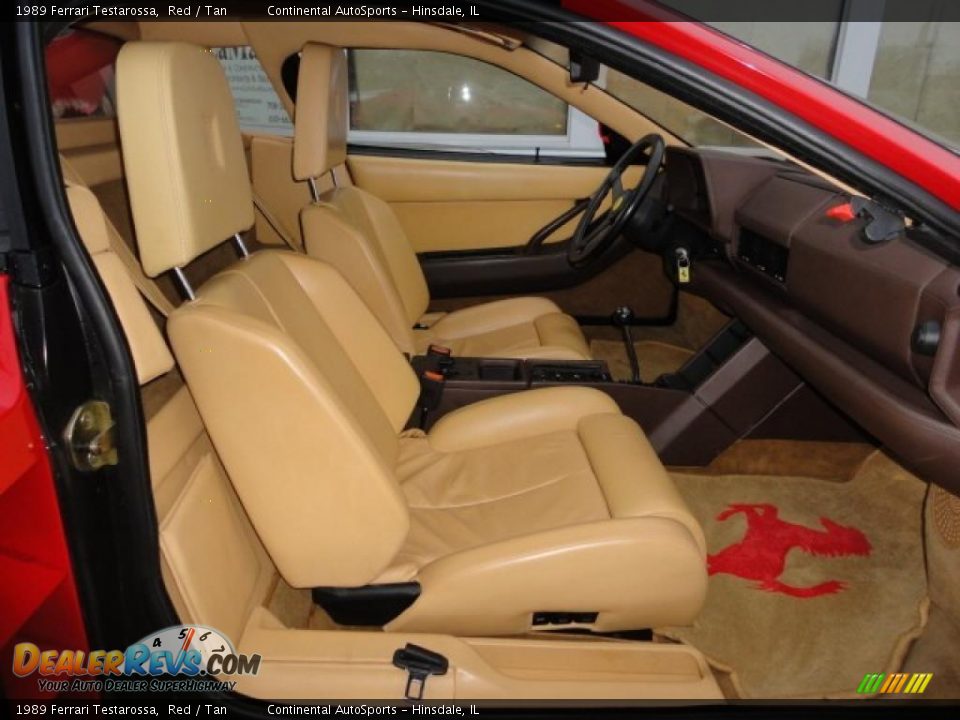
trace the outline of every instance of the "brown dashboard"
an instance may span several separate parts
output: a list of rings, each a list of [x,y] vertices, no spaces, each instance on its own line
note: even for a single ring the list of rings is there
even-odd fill
[[[701,231],[717,253],[695,266],[693,288],[739,317],[773,350],[855,420],[929,479],[960,490],[960,270],[902,235],[882,243],[866,242],[863,217],[840,217],[827,211],[850,202],[850,197],[814,174],[784,162],[720,150],[669,148],[666,161],[667,202],[675,214]]]

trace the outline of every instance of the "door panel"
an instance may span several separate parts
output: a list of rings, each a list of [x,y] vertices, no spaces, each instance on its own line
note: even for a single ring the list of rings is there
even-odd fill
[[[576,200],[592,194],[610,170],[602,165],[565,165],[549,163],[481,161],[383,156],[352,153],[347,162],[354,184],[390,203],[417,253],[490,249],[524,245],[538,229],[573,205]],[[575,226],[575,219],[563,227],[547,242],[556,242],[569,237]],[[629,170],[625,179],[627,186],[638,181],[642,167]]]

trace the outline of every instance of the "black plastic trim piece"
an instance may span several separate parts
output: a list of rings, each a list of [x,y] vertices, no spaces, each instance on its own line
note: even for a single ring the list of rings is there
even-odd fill
[[[417,600],[421,592],[421,585],[417,582],[405,582],[363,586],[354,588],[326,587],[317,587],[312,590],[312,599],[338,624],[349,626],[383,626],[398,616]]]
[[[348,155],[418,159],[436,161],[492,163],[549,166],[610,167],[605,157],[588,158],[584,157],[570,157],[546,154],[549,150],[540,152],[535,155],[487,152],[476,152],[454,149],[448,150],[441,147],[433,148],[416,148],[370,145],[351,143],[348,147]]]
[[[437,298],[541,292],[572,287],[586,281],[636,248],[621,235],[597,262],[578,268],[571,267],[567,259],[565,241],[542,246],[539,253],[525,255],[524,246],[512,248],[423,253],[419,257],[432,296]]]
[[[561,612],[552,611],[548,612],[534,612],[532,619],[532,625],[535,627],[544,627],[575,624],[591,624],[595,623],[598,617],[598,612]]]

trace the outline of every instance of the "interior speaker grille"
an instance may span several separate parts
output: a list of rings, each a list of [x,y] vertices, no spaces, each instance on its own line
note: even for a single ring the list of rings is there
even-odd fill
[[[937,486],[933,486],[931,490],[932,519],[937,532],[947,547],[954,548],[960,547],[960,498]]]

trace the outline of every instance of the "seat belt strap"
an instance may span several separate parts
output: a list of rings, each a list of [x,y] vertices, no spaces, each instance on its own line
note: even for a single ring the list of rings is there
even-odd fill
[[[304,250],[289,234],[276,217],[274,216],[260,196],[254,192],[252,193],[254,205],[256,209],[275,232],[291,250],[302,253]]]
[[[137,258],[129,247],[120,236],[109,217],[104,215],[110,249],[120,260],[126,269],[131,280],[141,294],[162,316],[166,317],[174,310],[174,306],[167,298],[153,280],[146,276]],[[69,162],[61,154],[60,162],[65,187],[75,186],[86,187],[79,175]]]
[[[141,267],[139,261],[127,245],[119,236],[109,219],[106,217],[108,232],[108,236],[112,251],[121,260],[134,284],[146,300],[162,315],[166,317],[176,308],[167,298],[153,280],[146,276]]]

